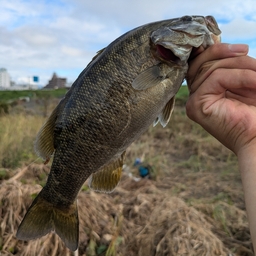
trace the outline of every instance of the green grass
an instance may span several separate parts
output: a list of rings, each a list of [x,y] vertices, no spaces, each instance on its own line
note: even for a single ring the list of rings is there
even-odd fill
[[[64,89],[46,90],[30,90],[14,91],[10,91],[4,90],[6,91],[0,91],[0,102],[6,102],[18,99],[22,97],[31,97],[29,98],[36,97],[41,98],[46,97],[50,97],[48,96],[55,98],[63,97],[67,91],[67,89],[63,88]],[[181,87],[176,96],[176,100],[179,102],[183,102],[186,101],[189,93],[187,87],[188,86],[181,86]]]
[[[63,88],[62,89],[50,90],[31,90],[13,91],[0,91],[0,102],[9,102],[23,97],[36,98],[40,98],[51,97],[56,98],[63,97],[65,94],[67,90],[68,89]]]
[[[183,85],[179,90],[175,98],[176,100],[176,105],[183,106],[184,106],[188,98],[189,94],[189,92],[187,86]]]

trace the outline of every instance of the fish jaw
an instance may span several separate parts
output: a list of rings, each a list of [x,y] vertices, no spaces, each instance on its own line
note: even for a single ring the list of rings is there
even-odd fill
[[[212,32],[211,36],[215,44],[216,43],[217,43],[221,41],[221,30],[220,30],[216,21],[214,17],[212,16],[206,16],[205,19],[205,21],[209,30]]]
[[[162,27],[158,29],[152,33],[150,38],[153,46],[155,45],[156,52],[152,53],[160,59],[171,64],[175,63],[181,65],[186,65],[191,53],[192,49],[201,46],[205,48],[215,43],[220,41],[220,34],[221,32],[213,16],[208,16],[205,17],[201,16],[184,16],[179,19],[174,19],[168,26]]]

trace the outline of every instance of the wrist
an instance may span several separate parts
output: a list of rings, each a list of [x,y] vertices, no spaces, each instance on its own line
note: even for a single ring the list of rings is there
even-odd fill
[[[256,181],[256,143],[250,143],[239,150],[237,154],[239,166],[242,182],[245,200],[246,209],[249,222],[251,237],[253,244],[255,250],[256,248],[256,220],[255,216],[256,208],[256,191],[255,187]]]
[[[247,143],[243,146],[237,147],[236,148],[234,151],[235,154],[237,155],[239,163],[240,162],[247,162],[245,163],[249,164],[249,162],[256,162],[256,138]]]

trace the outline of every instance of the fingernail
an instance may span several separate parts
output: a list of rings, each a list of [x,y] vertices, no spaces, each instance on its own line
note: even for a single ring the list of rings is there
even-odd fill
[[[230,50],[230,51],[238,53],[243,53],[248,51],[248,45],[244,44],[229,44],[228,46]]]

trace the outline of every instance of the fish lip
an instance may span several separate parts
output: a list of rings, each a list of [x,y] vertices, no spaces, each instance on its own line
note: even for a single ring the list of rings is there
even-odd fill
[[[205,16],[204,19],[208,29],[209,29],[209,31],[213,33],[216,36],[220,36],[221,32],[221,31],[218,26],[217,22],[213,16],[209,15],[207,16]]]

